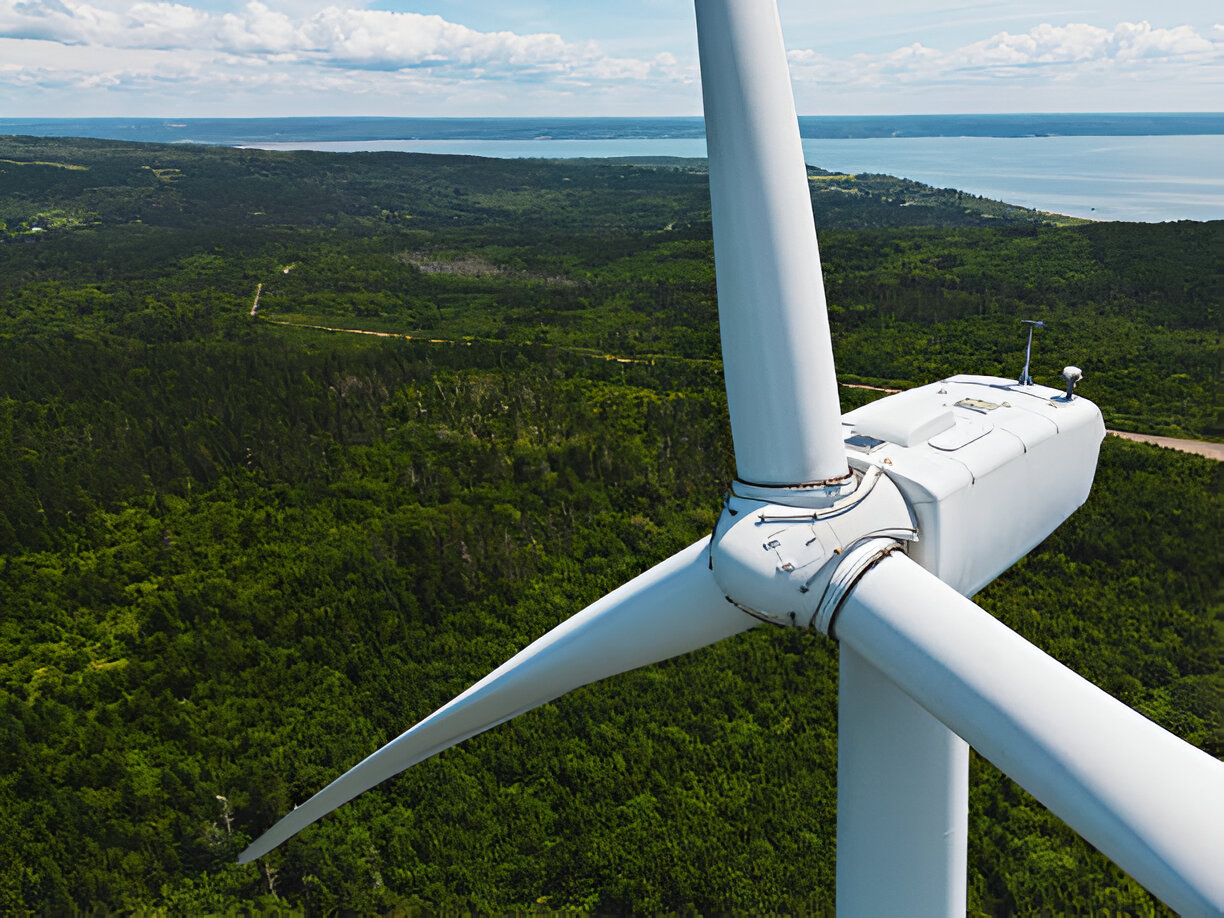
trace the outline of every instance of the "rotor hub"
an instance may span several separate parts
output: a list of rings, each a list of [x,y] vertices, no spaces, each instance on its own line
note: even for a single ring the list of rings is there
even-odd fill
[[[876,467],[852,460],[853,477],[847,484],[799,489],[759,489],[736,482],[727,497],[711,542],[710,563],[715,579],[727,599],[749,614],[773,624],[826,630],[835,608],[824,602],[831,582],[843,580],[837,573],[852,555],[862,564],[862,545],[882,539],[889,548],[918,538],[915,520],[898,488]],[[756,495],[763,490],[779,492],[780,500],[765,500]]]

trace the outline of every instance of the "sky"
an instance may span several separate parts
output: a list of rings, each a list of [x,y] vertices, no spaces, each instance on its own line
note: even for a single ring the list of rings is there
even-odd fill
[[[178,2],[95,0],[0,0],[0,117],[248,117],[354,115],[381,116],[684,116],[702,113],[692,3],[685,0],[293,0],[188,0]],[[862,0],[837,4],[779,0],[798,112],[809,115],[1029,112],[1224,111],[1224,6],[1216,0]]]

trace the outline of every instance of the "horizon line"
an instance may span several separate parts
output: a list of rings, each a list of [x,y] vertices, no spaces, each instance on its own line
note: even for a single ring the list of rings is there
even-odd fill
[[[426,120],[430,121],[523,120],[589,121],[594,120],[619,121],[705,120],[702,114],[674,115],[518,115],[353,115],[349,114],[267,115],[121,115],[0,115],[0,121],[38,121],[71,120],[79,121],[126,120],[164,121],[169,120],[195,121],[210,120],[272,120],[285,121],[327,118],[345,120]],[[959,117],[988,118],[1041,117],[1224,117],[1224,111],[1043,111],[1021,112],[942,112],[867,114],[799,114],[799,118],[833,119],[860,118],[880,119],[895,118],[936,118]]]

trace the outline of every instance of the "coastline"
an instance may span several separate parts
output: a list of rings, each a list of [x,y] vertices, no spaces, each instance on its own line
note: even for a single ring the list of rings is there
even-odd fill
[[[1224,220],[1224,113],[1128,114],[934,115],[799,117],[806,162],[834,172],[887,174],[1043,212],[1096,221],[1152,222]],[[301,117],[223,119],[96,118],[76,119],[0,119],[0,133],[47,137],[81,137],[149,143],[206,144],[287,152],[308,150],[337,153],[403,152],[502,158],[567,159],[705,157],[704,122],[702,118],[430,118]]]

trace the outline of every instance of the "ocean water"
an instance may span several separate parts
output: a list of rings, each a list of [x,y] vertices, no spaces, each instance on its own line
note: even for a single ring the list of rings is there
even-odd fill
[[[805,156],[811,165],[844,172],[883,172],[1041,210],[1103,220],[1159,221],[1224,219],[1224,113],[1092,114],[814,117],[799,118]],[[387,118],[279,118],[265,119],[0,119],[0,134],[93,137],[153,142],[208,143],[265,149],[349,152],[387,150],[510,158],[705,156],[704,130],[701,118],[441,119]]]
[[[1025,207],[1092,219],[1151,222],[1224,219],[1224,135],[1088,136],[916,138],[867,140],[804,140],[807,161],[832,171],[881,172],[903,176],[938,187],[950,187]]]

